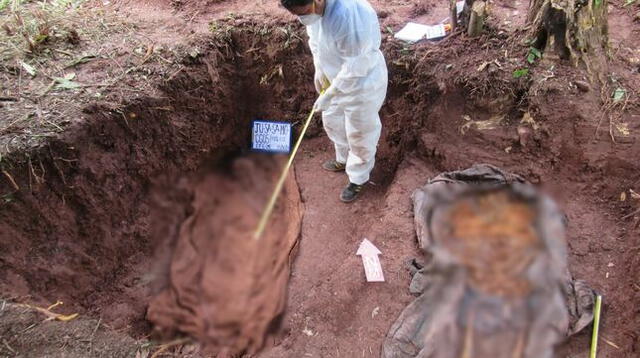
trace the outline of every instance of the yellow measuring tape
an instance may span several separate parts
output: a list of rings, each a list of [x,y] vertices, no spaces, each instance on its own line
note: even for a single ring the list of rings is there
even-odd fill
[[[597,347],[599,327],[602,301],[602,296],[598,295],[596,299],[595,307],[594,312],[594,316],[592,336],[590,352],[589,358],[596,358],[597,352]]]
[[[287,176],[296,154],[313,116],[315,113],[315,108],[312,109],[294,146],[293,150],[283,171],[280,176],[273,193],[261,217],[254,235],[254,239],[258,241],[263,233],[276,202],[277,198],[281,191]],[[324,89],[321,92],[322,95],[324,93]]]

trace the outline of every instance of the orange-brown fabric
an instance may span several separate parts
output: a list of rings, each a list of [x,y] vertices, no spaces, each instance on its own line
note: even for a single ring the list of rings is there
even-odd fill
[[[219,171],[205,175],[195,184],[190,213],[179,227],[170,262],[168,286],[153,299],[148,310],[148,318],[158,330],[167,334],[181,332],[196,338],[210,351],[225,356],[244,352],[253,353],[261,347],[271,325],[284,310],[286,299],[286,291],[290,269],[290,255],[298,240],[302,215],[301,201],[293,173],[290,174],[266,230],[260,240],[254,240],[253,234],[260,215],[283,165],[268,156],[253,156],[234,161],[230,174]]]

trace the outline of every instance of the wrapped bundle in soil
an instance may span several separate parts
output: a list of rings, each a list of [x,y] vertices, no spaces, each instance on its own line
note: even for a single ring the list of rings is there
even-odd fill
[[[152,300],[148,309],[147,317],[164,337],[186,333],[204,345],[206,351],[220,357],[234,356],[244,353],[254,353],[260,349],[271,328],[275,327],[285,307],[290,268],[290,256],[299,238],[302,210],[298,188],[293,175],[289,176],[266,229],[259,241],[253,237],[259,217],[279,175],[283,164],[270,157],[255,156],[235,160],[229,168],[213,171],[182,184],[187,204],[181,219],[176,222],[176,203],[180,195],[174,194],[160,208],[157,228],[167,237],[163,246],[165,279],[164,287]]]
[[[413,194],[415,222],[419,244],[427,257],[426,263],[414,276],[410,289],[420,296],[404,310],[391,328],[384,342],[382,356],[386,358],[411,357],[450,358],[552,358],[554,347],[568,335],[577,332],[592,321],[593,291],[582,283],[573,281],[567,270],[564,216],[551,199],[540,193],[521,178],[488,165],[478,165],[463,171],[441,174]]]

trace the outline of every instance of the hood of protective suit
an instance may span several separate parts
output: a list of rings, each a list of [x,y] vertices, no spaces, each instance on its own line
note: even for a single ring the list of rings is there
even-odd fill
[[[386,62],[380,49],[381,41],[381,32],[376,12],[366,0],[327,0],[324,13],[320,20],[307,27],[310,48],[313,54],[316,69],[321,71],[341,93],[357,97],[371,94],[366,92],[379,91],[382,87],[386,88],[387,78]]]

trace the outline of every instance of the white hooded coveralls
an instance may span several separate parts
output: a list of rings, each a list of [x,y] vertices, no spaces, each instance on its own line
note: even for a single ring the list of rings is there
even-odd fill
[[[309,44],[313,57],[315,69],[325,75],[337,92],[329,108],[322,113],[323,124],[328,136],[334,144],[337,162],[346,163],[346,172],[351,182],[359,185],[367,182],[374,166],[376,149],[381,130],[381,123],[378,113],[386,96],[388,76],[386,64],[380,48],[381,42],[381,34],[377,14],[366,0],[326,0],[325,10],[321,19],[308,26]]]

